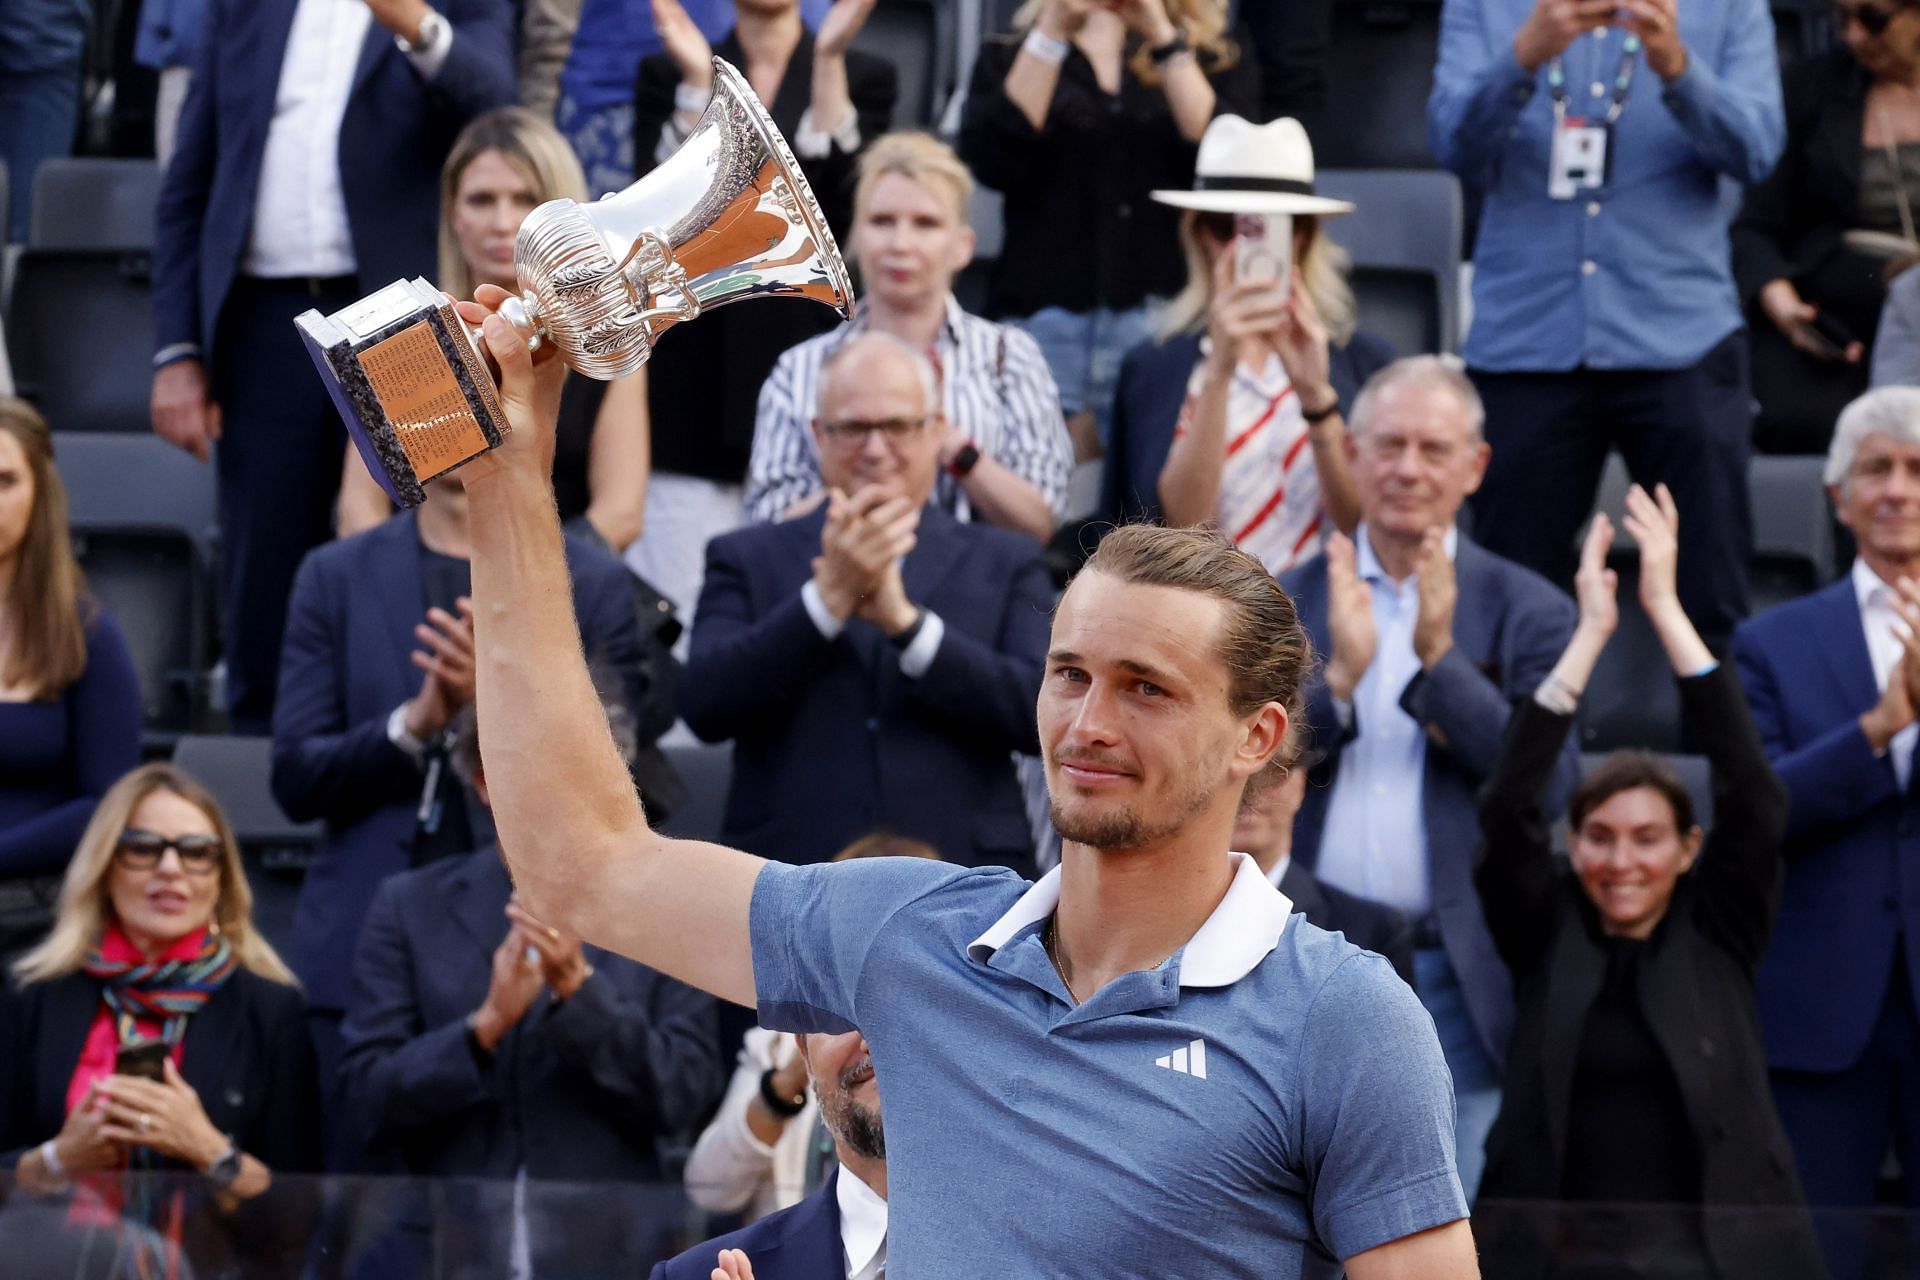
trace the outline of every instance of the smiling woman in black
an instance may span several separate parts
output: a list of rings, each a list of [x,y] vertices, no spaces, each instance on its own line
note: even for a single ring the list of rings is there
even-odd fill
[[[1678,604],[1675,588],[1678,515],[1664,486],[1656,498],[1634,487],[1625,524],[1640,548],[1642,602],[1673,666],[1689,730],[1712,767],[1715,826],[1709,837],[1695,824],[1691,800],[1670,765],[1646,752],[1616,752],[1588,773],[1570,801],[1569,860],[1554,858],[1542,798],[1586,682],[1617,623],[1616,576],[1604,566],[1612,522],[1598,515],[1587,538],[1576,583],[1581,619],[1567,650],[1534,697],[1517,709],[1480,806],[1485,845],[1475,878],[1490,931],[1514,978],[1517,1012],[1501,1114],[1490,1136],[1475,1222],[1486,1276],[1810,1277],[1824,1274],[1768,1087],[1753,992],[1753,973],[1769,940],[1779,901],[1787,799],[1769,767],[1734,671],[1717,663]],[[1729,1212],[1698,1214],[1671,1206],[1708,1206]],[[1666,1206],[1663,1211],[1621,1211],[1621,1205]]]

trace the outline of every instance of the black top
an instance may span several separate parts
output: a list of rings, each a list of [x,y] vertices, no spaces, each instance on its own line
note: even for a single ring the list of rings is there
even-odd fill
[[[1173,295],[1184,283],[1185,269],[1177,237],[1179,211],[1149,199],[1152,189],[1191,189],[1198,148],[1180,135],[1162,90],[1125,72],[1117,96],[1101,90],[1091,64],[1076,48],[1068,52],[1043,127],[1037,131],[1004,91],[1004,80],[1018,52],[1017,36],[984,44],[977,59],[961,124],[959,151],[979,181],[1004,193],[1004,244],[989,281],[988,315],[1022,317],[1054,305],[1078,312],[1131,308],[1151,296]],[[1215,112],[1255,118],[1259,107],[1259,72],[1244,27],[1231,33],[1240,56],[1226,68],[1206,68],[1217,96]]]
[[[1637,987],[1645,942],[1623,937],[1597,939],[1607,960],[1602,988],[1587,1016],[1576,1059],[1569,1115],[1567,1155],[1561,1199],[1613,1203],[1698,1202],[1700,1195],[1698,1161],[1687,1136],[1688,1120],[1676,1078],[1639,1006]]]
[[[674,325],[662,335],[648,369],[653,472],[695,476],[729,484],[741,483],[748,467],[760,387],[783,351],[838,324],[832,309],[800,298],[773,298],[722,308],[691,323]],[[636,168],[650,171],[663,126],[671,116],[679,74],[664,51],[641,61],[636,91],[633,142]],[[847,87],[858,118],[861,148],[888,130],[896,92],[896,74],[891,64],[869,54],[851,50],[846,56]],[[798,160],[836,238],[844,245],[850,221],[852,181],[859,152],[844,152],[835,144],[826,157]],[[767,112],[786,137],[792,140],[810,103],[813,37],[807,33],[795,49]],[[732,31],[712,51],[738,67],[747,61]]]
[[[553,489],[560,520],[564,523],[584,514],[591,502],[590,467],[590,447],[599,412],[605,398],[607,383],[571,372],[564,381],[558,416],[553,471]]]

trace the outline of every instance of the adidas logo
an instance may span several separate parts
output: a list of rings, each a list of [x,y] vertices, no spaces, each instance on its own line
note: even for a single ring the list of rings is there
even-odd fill
[[[1157,1058],[1154,1065],[1159,1068],[1165,1068],[1181,1074],[1188,1074],[1201,1079],[1206,1079],[1206,1047],[1204,1039],[1195,1039],[1188,1046],[1177,1049],[1171,1054]]]

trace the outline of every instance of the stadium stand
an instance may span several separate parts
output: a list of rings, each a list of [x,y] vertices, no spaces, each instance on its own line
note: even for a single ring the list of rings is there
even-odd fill
[[[1461,324],[1460,286],[1465,210],[1459,180],[1446,171],[1393,169],[1345,170],[1321,168],[1315,177],[1318,194],[1354,202],[1355,212],[1325,221],[1326,232],[1352,255],[1361,327],[1391,340],[1398,354],[1457,351]]]
[[[253,921],[276,947],[289,946],[292,939],[293,913],[306,863],[322,829],[318,822],[298,823],[288,818],[270,793],[271,738],[191,734],[180,737],[172,753],[172,762],[205,784],[221,803],[239,842],[254,897]]]
[[[28,246],[37,249],[100,250],[151,249],[153,241],[155,209],[162,171],[150,160],[77,157],[50,160],[42,165],[34,179]]]

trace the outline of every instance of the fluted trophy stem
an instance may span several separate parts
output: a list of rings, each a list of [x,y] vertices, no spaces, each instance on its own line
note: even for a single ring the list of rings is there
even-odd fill
[[[517,293],[498,309],[532,351],[551,345],[574,371],[603,381],[625,377],[645,365],[661,332],[722,305],[758,297],[803,297],[851,315],[853,297],[849,275],[824,215],[784,138],[739,71],[716,57],[712,100],[679,150],[626,190],[590,204],[554,199],[531,211],[515,238]],[[493,447],[510,431],[476,339],[441,293],[417,278],[401,281],[329,317],[309,310],[295,321],[368,467],[396,502],[409,507],[424,499],[424,484]]]

